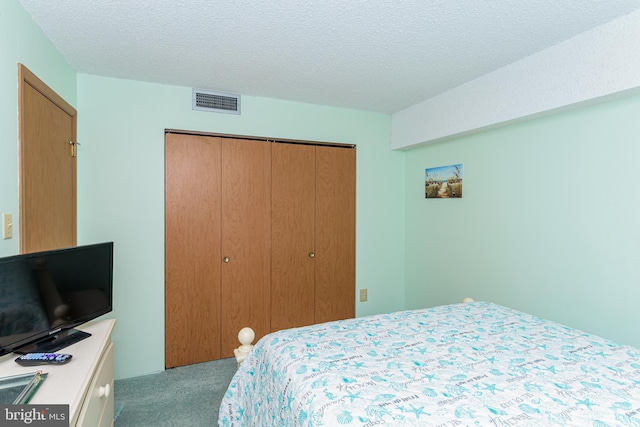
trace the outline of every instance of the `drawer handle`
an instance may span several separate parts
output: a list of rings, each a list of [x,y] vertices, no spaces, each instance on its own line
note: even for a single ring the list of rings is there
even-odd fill
[[[99,389],[99,396],[100,398],[105,397],[109,397],[110,393],[110,384],[106,384],[105,386],[101,386]]]

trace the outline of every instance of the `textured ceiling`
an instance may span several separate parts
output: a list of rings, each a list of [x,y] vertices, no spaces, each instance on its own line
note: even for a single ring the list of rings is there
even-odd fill
[[[23,6],[70,64],[82,73],[321,104],[393,113],[574,36],[639,8],[640,0],[319,0],[311,1],[287,0],[19,0]]]

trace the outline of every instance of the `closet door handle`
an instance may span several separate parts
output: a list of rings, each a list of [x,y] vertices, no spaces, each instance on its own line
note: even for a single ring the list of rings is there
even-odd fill
[[[310,252],[309,255],[310,258],[314,258],[315,257],[315,253],[314,252]]]
[[[224,257],[223,260],[224,263],[228,263],[230,262],[230,258],[228,257]]]

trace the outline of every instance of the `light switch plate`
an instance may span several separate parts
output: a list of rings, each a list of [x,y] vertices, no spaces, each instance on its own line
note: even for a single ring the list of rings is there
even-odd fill
[[[11,239],[13,230],[12,215],[5,212],[2,216],[2,231],[3,239]]]

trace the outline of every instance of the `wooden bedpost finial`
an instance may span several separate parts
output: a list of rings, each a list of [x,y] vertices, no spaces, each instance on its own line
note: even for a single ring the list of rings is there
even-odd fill
[[[238,367],[239,367],[246,357],[251,351],[253,347],[252,343],[255,338],[255,334],[253,330],[248,327],[244,327],[239,331],[238,335],[238,339],[241,345],[236,349],[234,351]]]

